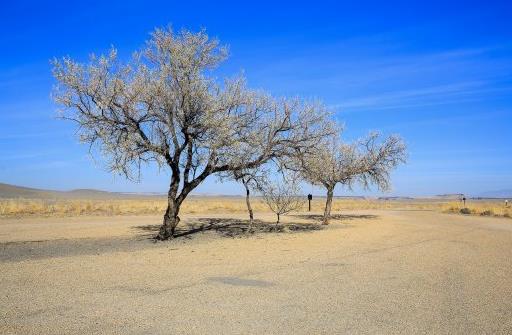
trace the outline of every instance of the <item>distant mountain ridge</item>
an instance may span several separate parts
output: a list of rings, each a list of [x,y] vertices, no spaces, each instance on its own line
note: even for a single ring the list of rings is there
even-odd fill
[[[476,197],[487,198],[512,198],[512,189],[501,189],[503,190],[490,191],[481,193],[476,196]]]
[[[512,189],[502,189],[504,190],[491,191],[483,192],[475,195],[473,194],[444,194],[436,195],[435,198],[444,199],[455,199],[457,200],[464,196],[468,198],[474,198],[491,199],[512,198]]]
[[[32,188],[13,185],[8,184],[0,183],[0,198],[17,198],[21,197],[26,198],[40,198],[50,196],[52,191],[43,190],[39,189]]]
[[[459,198],[463,196],[463,194],[453,193],[455,194],[441,194],[433,196],[436,198],[443,199],[449,199],[447,200],[454,199],[461,199]]]
[[[60,199],[64,198],[69,199],[101,199],[124,198],[156,197],[164,196],[164,194],[154,193],[140,193],[118,192],[114,192],[92,189],[76,189],[68,191],[63,191],[39,189],[0,183],[0,198],[17,198],[40,199]]]
[[[0,199],[16,198],[39,199],[119,199],[150,198],[165,197],[167,193],[151,192],[115,192],[93,189],[75,189],[67,191],[63,191],[40,189],[14,185],[4,183],[0,183]],[[441,194],[430,197],[386,196],[376,197],[356,196],[358,195],[346,196],[335,196],[336,198],[357,199],[369,199],[373,198],[381,200],[407,200],[425,198],[449,200],[459,200],[462,194],[452,193],[450,194]],[[493,198],[512,199],[512,189],[505,189],[501,190],[484,192],[476,195],[465,195],[469,198]],[[238,197],[241,195],[205,194],[196,194],[192,193],[190,197]]]
[[[0,183],[0,199],[14,199],[18,198],[33,199],[129,199],[152,198],[162,198],[167,196],[167,193],[159,192],[115,192],[93,189],[75,189],[67,191],[40,189],[14,185],[4,183]],[[205,196],[214,197],[239,197],[240,195],[205,194],[196,194],[192,193],[188,197],[201,197]]]

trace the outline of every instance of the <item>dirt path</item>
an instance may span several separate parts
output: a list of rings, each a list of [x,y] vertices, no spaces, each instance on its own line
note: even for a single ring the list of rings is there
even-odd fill
[[[187,235],[169,243],[154,243],[148,239],[160,217],[137,217],[0,220],[0,334],[68,334],[72,333],[115,334],[261,334],[410,333],[463,334],[512,334],[512,220],[449,215],[417,211],[361,211],[347,214],[325,230],[277,233],[259,233],[249,238],[238,237],[236,226]],[[308,222],[304,217],[287,217],[289,222]],[[186,218],[190,222],[204,222],[197,216]],[[272,220],[264,215],[261,220]]]

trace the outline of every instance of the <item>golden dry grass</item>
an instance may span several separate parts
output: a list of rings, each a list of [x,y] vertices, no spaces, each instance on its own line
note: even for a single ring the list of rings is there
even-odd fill
[[[162,198],[116,199],[98,200],[72,199],[68,200],[58,199],[4,199],[0,200],[0,216],[7,217],[50,216],[71,216],[104,215],[110,216],[121,215],[136,215],[159,214],[164,212],[166,207],[166,200]],[[392,200],[334,198],[332,210],[336,211],[366,209],[383,209],[428,210],[452,213],[460,213],[463,204],[457,202],[433,199]],[[227,213],[246,213],[245,199],[241,197],[191,197],[184,202],[182,209],[182,214],[210,213],[214,214]],[[482,215],[510,217],[512,213],[512,207],[505,208],[503,201],[476,201],[469,201],[466,207],[470,210],[471,214]],[[252,205],[255,212],[268,212],[266,205],[258,198],[252,198]],[[316,198],[312,203],[312,210],[318,212],[323,210],[324,199]],[[304,211],[306,208],[306,202],[304,202]]]
[[[91,199],[54,200],[40,199],[23,199],[6,199],[0,200],[0,216],[17,216],[21,217],[30,216],[71,216],[94,215],[142,215],[163,213],[166,208],[166,199],[162,198],[120,199],[103,199],[99,200]],[[199,213],[240,213],[246,211],[245,201],[241,198],[203,197],[199,198],[193,197],[186,200],[182,207],[182,213],[190,214]],[[265,205],[256,198],[253,202],[253,206],[256,211],[267,211]]]
[[[469,214],[485,216],[495,216],[506,217],[510,218],[512,215],[512,209],[511,205],[505,206],[504,201],[478,201],[467,203],[466,207]],[[442,208],[443,212],[452,213],[461,213],[461,210],[465,207],[459,202],[452,202],[445,204]]]

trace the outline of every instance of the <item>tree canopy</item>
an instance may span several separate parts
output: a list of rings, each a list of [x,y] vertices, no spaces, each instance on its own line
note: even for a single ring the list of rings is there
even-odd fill
[[[62,117],[77,122],[80,140],[99,150],[104,158],[108,169],[132,179],[139,180],[142,164],[153,163],[170,168],[171,174],[168,196],[169,203],[159,237],[171,238],[179,221],[179,207],[188,194],[211,174],[255,168],[274,158],[290,155],[297,151],[307,152],[326,136],[332,135],[333,131],[326,107],[319,102],[306,102],[300,99],[275,98],[265,93],[247,88],[245,79],[241,75],[220,81],[212,73],[228,56],[227,48],[208,36],[205,31],[195,33],[183,30],[178,33],[169,28],[155,30],[144,48],[138,51],[126,63],[120,60],[114,47],[108,55],[92,56],[88,64],[77,62],[68,57],[53,60],[53,73],[58,83],[54,92],[55,99],[62,107]]]

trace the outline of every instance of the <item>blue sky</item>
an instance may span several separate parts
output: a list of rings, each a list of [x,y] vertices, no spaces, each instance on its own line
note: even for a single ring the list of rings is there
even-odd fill
[[[124,58],[141,46],[154,28],[169,25],[197,30],[203,27],[230,47],[231,58],[219,70],[220,74],[231,75],[244,71],[250,87],[265,89],[276,95],[297,96],[321,99],[334,110],[337,118],[346,125],[345,138],[351,140],[364,135],[371,130],[380,130],[383,134],[400,133],[409,145],[409,163],[393,172],[393,195],[427,195],[445,193],[477,194],[486,191],[512,188],[512,22],[512,2],[456,2],[329,2],[315,1],[310,4],[261,2],[243,5],[238,2],[115,2],[27,2],[3,3],[0,21],[0,182],[51,189],[96,188],[118,191],[164,192],[168,183],[168,172],[147,168],[140,183],[132,183],[104,171],[100,160],[94,161],[87,154],[87,149],[74,138],[74,125],[55,118],[56,108],[50,97],[53,81],[48,60],[67,55],[84,61],[91,52],[102,53],[113,44]],[[236,194],[241,193],[241,188],[233,184],[219,184],[213,176],[197,192]],[[348,194],[341,187],[336,194]]]

